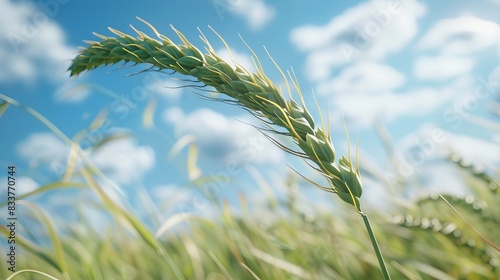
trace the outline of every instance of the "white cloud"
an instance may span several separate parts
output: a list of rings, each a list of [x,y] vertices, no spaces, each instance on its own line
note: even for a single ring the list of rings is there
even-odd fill
[[[153,91],[154,92],[167,99],[168,100],[174,100],[178,99],[183,92],[182,84],[178,81],[171,79],[162,79],[157,81],[152,85]]]
[[[333,108],[331,117],[335,121],[341,121],[342,113],[350,124],[361,127],[372,125],[379,118],[387,121],[391,121],[401,116],[422,114],[431,111],[448,100],[455,94],[454,89],[469,86],[471,81],[466,78],[454,81],[449,87],[440,88],[421,88],[397,93],[397,89],[405,85],[406,79],[404,75],[389,66],[373,62],[358,62],[347,67],[336,77],[328,81],[323,82],[318,85],[318,92],[325,96],[330,96]]]
[[[16,195],[20,196],[35,190],[39,187],[39,184],[31,178],[26,176],[20,176],[15,178],[15,191]],[[3,194],[7,192],[7,187],[0,189],[0,193]],[[2,177],[4,178],[0,178],[1,181],[2,179],[2,182],[7,182],[7,177]]]
[[[18,195],[26,194],[35,190],[39,187],[39,184],[32,179],[32,178],[24,176],[16,178],[16,183],[17,187],[16,190]]]
[[[44,164],[49,164],[53,171],[57,171],[60,166],[59,165],[66,161],[68,155],[69,149],[61,140],[51,133],[33,133],[25,140],[18,144],[17,148],[18,154],[29,162],[30,166],[35,167]]]
[[[330,94],[334,93],[342,96],[346,95],[375,93],[383,93],[397,88],[405,84],[406,79],[404,75],[389,66],[373,62],[358,62],[346,68],[338,75],[330,81],[326,82],[320,83],[318,87],[318,92],[324,94]]]
[[[274,18],[275,14],[275,9],[265,4],[264,0],[233,0],[229,1],[217,1],[220,6],[216,7],[216,9],[220,9],[219,12],[224,12],[228,10],[235,14],[236,16],[244,18],[246,21],[248,26],[253,30],[257,30],[262,28]],[[213,6],[216,6],[215,2]],[[219,3],[220,2],[226,2],[224,3]],[[222,16],[222,13],[219,14]]]
[[[420,88],[403,92],[395,92],[390,90],[378,92],[370,91],[367,93],[352,91],[347,91],[333,94],[332,101],[331,117],[334,122],[342,121],[342,114],[344,114],[346,121],[355,126],[362,127],[366,127],[372,125],[377,119],[381,119],[387,122],[393,121],[399,117],[404,116],[420,115],[428,113],[449,101],[453,97],[473,89],[473,80],[469,77],[461,77],[454,80],[449,84],[441,88]],[[369,83],[364,86],[369,87]]]
[[[491,142],[476,138],[464,135],[450,133],[447,142],[452,151],[458,152],[466,161],[478,164],[481,166],[486,167],[498,166],[500,163],[500,147],[497,143]]]
[[[175,185],[167,184],[169,185],[159,185],[152,188],[152,194],[154,198],[158,200],[159,203],[169,206],[175,206],[181,203],[188,203],[192,198],[192,189],[185,188]]]
[[[13,2],[8,0],[0,2],[0,59],[3,63],[0,67],[0,82],[12,81],[33,82],[39,77],[45,78],[54,81],[59,81],[67,77],[66,69],[68,68],[70,60],[78,49],[66,46],[64,32],[60,26],[49,18],[55,15],[56,10],[46,10],[42,9],[42,4],[35,6],[34,4],[26,2]]]
[[[444,80],[461,75],[469,73],[473,68],[475,63],[473,59],[469,57],[460,57],[454,56],[443,55],[439,56],[421,56],[416,59],[414,67],[414,73],[415,77],[421,80],[431,80],[440,81]]]
[[[344,113],[346,121],[356,126],[364,127],[369,126],[379,119],[387,121],[392,121],[402,116],[415,115],[427,113],[445,101],[449,95],[444,94],[439,90],[426,88],[401,94],[389,93],[391,92],[374,95],[367,94],[352,96],[341,96],[335,100],[332,118],[336,120],[340,119],[342,113]]]
[[[253,123],[253,120],[246,117],[230,118],[212,110],[208,109],[199,109],[189,114],[185,114],[178,109],[171,109],[164,112],[163,117],[165,121],[174,125],[176,132],[180,135],[190,135],[194,136],[196,143],[204,154],[221,160],[225,162],[235,161],[239,163],[253,163],[259,164],[280,162],[283,158],[283,153],[258,131],[247,123]]]
[[[348,62],[345,57],[340,50],[334,47],[325,48],[313,51],[308,54],[306,63],[305,67],[308,78],[314,80],[323,80],[329,77],[334,66],[341,65]]]
[[[418,184],[418,188],[408,188],[404,191],[411,197],[418,195],[428,194],[435,191],[451,193],[462,195],[467,194],[467,188],[456,167],[445,160],[452,152],[456,152],[468,162],[480,168],[497,166],[500,162],[500,146],[496,143],[487,141],[477,138],[439,129],[433,124],[424,124],[413,133],[406,136],[395,143],[395,152],[393,161],[397,163],[396,168],[393,172],[397,175],[404,178],[410,182],[417,178]]]
[[[488,79],[488,83],[494,87],[500,88],[500,66],[498,66],[489,74]]]
[[[213,206],[212,208],[208,196],[192,188],[181,187],[174,185],[168,184],[166,185],[159,185],[152,188],[152,195],[158,203],[158,216],[162,217],[163,223],[167,223],[168,219],[174,215],[180,213],[187,213],[192,214],[198,217],[203,217],[212,219],[216,218],[219,214]]]
[[[111,142],[102,147],[90,156],[97,167],[101,169],[109,178],[118,184],[128,184],[140,179],[143,175],[153,167],[155,162],[155,158],[153,149],[147,146],[138,146],[130,139],[124,139]]]
[[[183,110],[178,107],[173,107],[168,109],[167,109],[163,112],[162,116],[164,121],[167,123],[174,125],[181,123],[185,116]]]
[[[251,73],[255,72],[255,68],[250,55],[246,53],[240,52],[238,52],[233,49],[231,49],[231,56],[229,53],[227,49],[226,48],[222,48],[216,51],[216,52],[218,56],[219,56],[226,62],[235,70],[235,66],[233,60],[245,68]],[[232,55],[233,61],[231,58]]]
[[[472,16],[464,15],[464,16],[442,20],[435,24],[422,38],[416,46],[421,50],[438,50],[449,55],[466,54],[473,53],[498,44],[500,40],[500,27],[497,23]]]
[[[417,183],[418,188],[413,188],[407,191],[409,197],[426,196],[430,194],[435,194],[435,190],[443,194],[452,194],[460,196],[463,196],[467,194],[467,188],[464,180],[460,176],[460,174],[456,168],[450,164],[448,164],[441,162],[434,162],[420,166],[419,167],[417,173],[419,177],[420,184]]]
[[[138,94],[154,94],[170,102],[178,100],[181,94],[183,94],[186,83],[182,83],[175,79],[168,77],[164,74],[160,74],[156,72],[147,72],[142,75],[142,84],[134,89],[136,89]],[[57,101],[71,103],[80,103],[87,99],[93,91],[101,91],[107,95],[111,94],[105,88],[88,83],[82,82],[86,77],[81,77],[77,79],[70,79],[63,83],[55,93],[55,98]]]
[[[335,17],[327,24],[323,26],[301,26],[291,31],[290,38],[297,48],[308,53],[306,65],[306,71],[311,79],[318,80],[327,78],[330,74],[333,67],[345,64],[358,59],[381,59],[390,53],[398,51],[408,44],[418,32],[417,20],[425,14],[426,9],[424,5],[416,1],[402,1],[399,6],[393,6],[392,2],[373,0],[358,5],[345,11],[340,15]]]
[[[141,178],[144,173],[151,169],[154,165],[155,160],[153,151],[150,147],[135,145],[131,139],[123,139],[110,142],[105,145],[90,155],[90,158],[96,166],[100,169],[112,180],[118,184],[125,184],[130,183]],[[58,138],[51,133],[33,133],[25,140],[20,143],[17,148],[19,155],[28,161],[33,168],[44,164],[48,164],[50,169],[57,175],[62,175],[65,170],[69,152],[68,147]]]
[[[442,130],[431,124],[425,124],[416,130],[415,133],[408,135],[396,143],[396,149],[400,155],[404,155],[404,159],[409,167],[418,168],[425,166],[427,162],[433,161],[437,159],[443,159],[452,153],[456,153],[469,163],[473,163],[479,167],[490,167],[497,166],[500,162],[500,146],[496,143],[462,134]]]

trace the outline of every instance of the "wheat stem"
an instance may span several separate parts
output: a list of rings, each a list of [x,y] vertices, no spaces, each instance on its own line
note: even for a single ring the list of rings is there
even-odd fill
[[[385,280],[390,280],[391,278],[389,274],[384,260],[374,233],[372,229],[367,215],[362,212],[359,213],[362,217],[366,228],[368,233],[373,247],[376,254],[377,259],[379,263],[380,268],[382,271],[383,276]]]

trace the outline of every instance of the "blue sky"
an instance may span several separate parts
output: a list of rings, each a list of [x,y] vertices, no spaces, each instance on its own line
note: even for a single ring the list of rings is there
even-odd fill
[[[244,123],[256,123],[249,114],[237,108],[200,98],[193,89],[179,88],[181,76],[151,73],[128,76],[141,68],[129,68],[113,71],[116,67],[103,68],[77,78],[70,78],[66,70],[84,40],[97,40],[92,32],[110,35],[107,26],[132,34],[129,24],[152,34],[135,16],[145,19],[167,36],[175,37],[170,25],[181,31],[196,45],[202,48],[198,27],[207,35],[222,57],[228,57],[222,44],[210,30],[209,25],[223,36],[231,47],[236,61],[252,69],[250,54],[239,35],[255,50],[272,80],[277,84],[285,85],[264,50],[264,45],[283,69],[293,68],[301,84],[307,103],[315,118],[319,119],[312,95],[313,91],[331,125],[334,145],[339,155],[347,153],[347,143],[343,127],[342,115],[354,140],[358,133],[362,163],[379,174],[384,181],[365,179],[365,188],[376,197],[387,191],[386,184],[396,175],[410,180],[423,178],[430,189],[456,189],[460,183],[449,166],[440,161],[450,151],[458,151],[469,160],[497,172],[500,165],[499,103],[500,77],[500,4],[499,0],[466,1],[317,1],[313,3],[304,1],[196,0],[171,2],[147,1],[21,1],[1,0],[0,8],[0,92],[40,112],[70,138],[89,125],[100,113],[106,116],[105,126],[81,141],[83,149],[107,133],[122,131],[133,133],[133,137],[113,142],[90,154],[89,158],[133,201],[137,198],[137,189],[145,189],[156,199],[183,201],[193,205],[195,192],[188,188],[187,147],[171,161],[168,156],[174,144],[184,138],[199,149],[197,165],[202,175],[220,175],[216,195],[232,198],[239,191],[244,191],[252,198],[262,197],[258,182],[261,176],[277,189],[283,188],[283,178],[289,170],[285,162],[314,177],[303,162],[290,158],[267,141],[252,127]],[[2,168],[10,164],[17,165],[20,192],[31,190],[57,179],[68,158],[68,147],[36,119],[12,105],[0,119],[2,131],[0,161]],[[386,153],[376,132],[376,126],[385,128],[396,150],[391,156]],[[145,127],[142,119],[144,110],[152,98],[157,104],[152,128]],[[227,173],[232,179],[225,181]]]

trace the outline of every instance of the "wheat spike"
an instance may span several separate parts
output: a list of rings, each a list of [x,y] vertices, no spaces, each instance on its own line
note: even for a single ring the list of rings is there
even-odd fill
[[[246,109],[258,118],[273,126],[272,130],[266,130],[291,137],[303,152],[295,151],[277,143],[279,147],[286,151],[310,160],[317,166],[316,170],[320,171],[327,179],[333,192],[337,193],[342,200],[352,205],[361,213],[359,201],[362,193],[362,189],[359,168],[349,158],[341,157],[339,164],[335,164],[335,151],[330,139],[329,131],[325,131],[323,126],[316,126],[312,117],[303,103],[299,104],[291,98],[286,99],[275,85],[264,73],[262,69],[252,73],[236,63],[234,68],[217,55],[204,35],[202,38],[206,45],[206,53],[202,53],[199,49],[192,45],[182,33],[173,29],[183,44],[176,44],[169,38],[160,34],[150,25],[146,23],[154,32],[158,38],[157,40],[134,28],[137,34],[136,38],[119,31],[109,28],[117,37],[100,36],[101,41],[93,42],[79,53],[73,61],[69,69],[72,76],[103,66],[115,64],[121,61],[130,62],[137,64],[148,64],[159,69],[170,69],[182,74],[194,77],[200,82],[213,88],[218,92],[229,96],[235,104]],[[300,89],[296,80],[293,85],[302,100]]]

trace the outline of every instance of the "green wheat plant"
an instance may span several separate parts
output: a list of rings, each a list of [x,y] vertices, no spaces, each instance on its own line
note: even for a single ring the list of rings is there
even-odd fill
[[[90,45],[82,50],[73,61],[69,69],[72,76],[103,66],[124,62],[149,65],[151,69],[163,70],[167,69],[196,78],[198,82],[214,88],[216,92],[229,96],[222,101],[236,105],[248,111],[263,122],[265,127],[260,129],[270,140],[284,151],[312,162],[311,166],[325,177],[329,184],[325,187],[310,181],[311,183],[325,191],[336,194],[345,202],[353,206],[363,219],[385,279],[391,279],[388,272],[367,216],[363,211],[359,200],[362,194],[362,185],[357,157],[354,163],[349,155],[341,157],[336,163],[336,154],[331,139],[329,129],[325,129],[324,121],[319,125],[315,123],[304,102],[300,87],[295,75],[288,73],[288,78],[273,60],[286,83],[288,98],[282,92],[266,75],[258,58],[253,52],[253,58],[257,71],[252,73],[236,62],[234,67],[217,55],[207,39],[202,33],[201,38],[205,44],[205,52],[200,51],[180,32],[173,28],[182,43],[177,45],[169,38],[157,32],[155,28],[143,20],[159,38],[155,39],[134,28],[137,38],[114,29],[109,29],[117,37],[109,37],[96,34],[101,40],[88,42]],[[272,133],[291,138],[300,150],[290,148],[267,134]],[[292,87],[300,98],[300,103],[292,99]],[[223,39],[216,33],[226,46],[230,53],[229,48]]]

